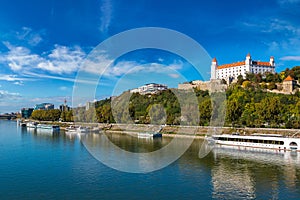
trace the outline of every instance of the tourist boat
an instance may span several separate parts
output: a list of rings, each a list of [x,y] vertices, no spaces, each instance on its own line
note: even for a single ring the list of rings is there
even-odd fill
[[[65,133],[68,134],[76,134],[77,132],[77,130],[78,126],[72,125],[66,128],[65,129]]]
[[[90,127],[92,128],[87,128],[88,132],[95,133],[97,133],[102,130],[98,127]]]
[[[144,132],[140,132],[137,134],[138,138],[155,138],[162,137],[162,135],[160,132],[156,132],[150,133],[152,132],[148,132],[142,133]]]
[[[37,123],[35,122],[27,122],[26,125],[27,128],[31,128],[35,129],[37,127]]]
[[[87,133],[87,129],[84,128],[80,126],[70,125],[72,126],[70,126],[65,129],[67,131],[64,133],[69,134],[78,134]]]
[[[22,120],[18,119],[17,121],[17,125],[21,127],[26,127],[26,122],[22,122]]]
[[[290,137],[285,137],[281,135],[277,134],[256,134],[248,135],[231,134],[233,135],[227,134],[223,134],[221,135],[213,135],[212,138],[216,144],[234,146],[239,146],[257,148],[272,149],[279,150],[300,151],[300,148],[297,147],[300,145],[300,138]]]
[[[87,133],[88,132],[86,128],[79,126],[77,129],[77,133]]]
[[[43,124],[39,124],[35,127],[39,130],[47,130],[52,131],[55,132],[53,131],[58,132],[60,129],[60,127],[56,125],[49,125]]]

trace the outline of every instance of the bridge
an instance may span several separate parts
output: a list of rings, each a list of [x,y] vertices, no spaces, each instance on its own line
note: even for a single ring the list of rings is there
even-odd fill
[[[15,114],[0,114],[0,119],[9,120],[18,118],[17,117],[17,115]]]

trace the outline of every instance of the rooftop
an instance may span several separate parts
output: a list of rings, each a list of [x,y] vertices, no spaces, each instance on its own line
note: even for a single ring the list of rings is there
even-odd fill
[[[293,81],[294,79],[289,75],[288,77],[283,80],[285,81]]]
[[[237,66],[245,65],[245,61],[240,61],[242,62],[238,62],[227,64],[221,65],[216,68],[219,69],[234,67]]]

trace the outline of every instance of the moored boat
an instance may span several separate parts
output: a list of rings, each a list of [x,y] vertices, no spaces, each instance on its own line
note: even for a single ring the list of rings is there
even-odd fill
[[[232,135],[226,134],[222,134],[224,135],[213,135],[212,138],[215,142],[215,144],[234,146],[240,146],[256,148],[261,148],[279,150],[300,151],[300,138],[290,137],[285,137],[281,135],[273,134],[262,134],[244,135],[240,135],[236,134]]]
[[[38,127],[36,128],[42,130],[57,131],[57,133],[60,129],[60,127],[56,125],[51,125],[43,124],[39,124],[35,127]]]
[[[154,133],[148,132],[144,132],[146,133],[140,132],[136,135],[138,135],[138,138],[155,138],[162,137],[162,134],[158,132],[152,132]]]
[[[35,129],[37,127],[37,123],[35,122],[27,122],[26,125],[27,128],[31,128]]]
[[[21,127],[26,127],[26,122],[21,121],[23,120],[18,119],[17,121],[17,125]]]
[[[67,131],[64,133],[68,134],[72,134],[83,133],[87,133],[87,129],[84,128],[80,126],[71,125],[69,128],[68,126],[65,130]]]

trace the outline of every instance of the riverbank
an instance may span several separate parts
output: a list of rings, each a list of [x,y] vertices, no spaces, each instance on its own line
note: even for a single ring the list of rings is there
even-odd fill
[[[179,137],[190,137],[203,138],[206,134],[210,134],[215,133],[216,129],[218,134],[227,134],[238,133],[242,135],[250,135],[255,133],[272,134],[280,134],[286,136],[290,136],[300,131],[300,129],[289,129],[267,128],[240,128],[224,127],[220,127],[214,128],[216,127],[202,126],[189,126],[169,125],[165,125],[162,127],[161,125],[143,124],[121,124],[87,123],[61,122],[42,121],[36,121],[34,122],[45,124],[49,124],[56,125],[60,126],[62,130],[71,125],[77,124],[82,126],[93,127],[97,127],[109,133],[110,132],[137,133],[135,132],[155,132],[160,131],[164,136],[169,137],[181,136]]]
[[[214,128],[216,127],[202,126],[177,126],[167,125],[163,127],[161,131],[160,131],[163,135],[172,137],[178,135],[187,136],[185,137],[192,136],[203,137],[207,134],[215,133],[222,134],[227,134],[238,133],[242,135],[250,135],[255,133],[274,134],[280,134],[286,136],[292,135],[300,131],[299,129],[286,129],[264,128],[240,128],[224,127],[220,127]],[[121,130],[128,131],[136,132],[143,131],[155,131],[160,130],[160,125],[135,124],[134,124],[111,124],[110,131],[123,131]]]

